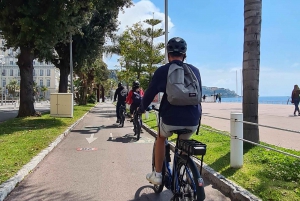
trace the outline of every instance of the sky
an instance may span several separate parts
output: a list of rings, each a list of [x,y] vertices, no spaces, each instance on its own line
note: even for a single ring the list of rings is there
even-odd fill
[[[241,73],[243,57],[244,25],[244,0],[211,0],[207,1],[193,0],[169,0],[168,18],[169,38],[177,36],[184,38],[188,45],[186,62],[194,65],[200,70],[203,86],[225,88],[235,91],[240,95],[241,93]],[[294,84],[300,85],[300,15],[299,11],[300,5],[300,0],[263,0],[262,11],[261,44],[260,71],[259,96],[290,96]],[[164,0],[134,0],[134,6],[124,9],[124,12],[120,12],[118,18],[120,22],[118,33],[122,33],[127,27],[137,22],[152,18],[154,13],[154,18],[163,20],[162,24],[155,28],[164,28]],[[105,57],[104,60],[107,64],[109,69],[114,69],[118,68],[117,56]],[[160,37],[158,41],[164,41],[164,37]]]

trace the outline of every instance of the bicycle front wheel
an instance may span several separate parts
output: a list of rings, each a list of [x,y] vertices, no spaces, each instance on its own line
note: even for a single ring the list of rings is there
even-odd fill
[[[177,157],[177,161],[176,170],[173,181],[174,189],[176,197],[173,198],[174,201],[182,201],[180,200],[189,201],[202,201],[205,199],[204,184],[204,183],[196,166],[192,159],[187,156],[182,155]]]

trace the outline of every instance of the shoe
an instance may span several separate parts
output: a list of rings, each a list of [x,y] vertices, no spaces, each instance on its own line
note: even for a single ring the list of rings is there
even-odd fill
[[[133,118],[129,121],[132,122],[133,122],[134,119]]]
[[[297,116],[295,112],[294,115],[295,116]]]
[[[117,119],[116,123],[120,123],[120,119]]]
[[[146,179],[151,183],[155,185],[161,185],[162,183],[162,175],[157,175],[154,170],[153,172],[146,175]]]

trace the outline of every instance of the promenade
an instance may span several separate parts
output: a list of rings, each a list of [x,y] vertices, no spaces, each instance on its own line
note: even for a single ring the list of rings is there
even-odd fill
[[[300,116],[294,116],[293,113],[294,109],[294,105],[265,104],[259,104],[259,124],[298,131],[300,131]],[[218,118],[219,117],[226,118],[230,119],[230,112],[242,112],[242,103],[208,103],[202,102],[203,111],[202,124],[208,125],[216,129],[230,132],[230,121]],[[300,134],[268,128],[263,127],[259,127],[260,141],[264,142],[281,147],[292,149],[300,151]]]
[[[142,133],[141,139],[137,142],[132,130],[132,123],[126,120],[123,128],[118,127],[115,123],[115,106],[110,103],[99,103],[72,130],[37,166],[11,193],[4,201],[14,201],[18,200],[27,201],[36,201],[40,200],[49,201],[79,201],[83,200],[96,201],[166,201],[171,199],[172,193],[166,189],[160,194],[155,194],[152,185],[146,180],[145,175],[151,171],[152,152],[154,137],[146,132]],[[206,201],[228,201],[231,199],[225,195],[213,184],[205,177],[205,183]]]

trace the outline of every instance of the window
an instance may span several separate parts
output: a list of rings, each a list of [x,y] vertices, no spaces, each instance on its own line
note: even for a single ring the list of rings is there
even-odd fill
[[[20,70],[18,68],[18,73],[17,73],[19,77],[20,75]]]
[[[50,80],[48,78],[47,83],[47,87],[50,87]]]
[[[33,71],[33,76],[36,76],[36,73],[34,68]]]
[[[10,76],[13,76],[14,74],[13,69],[10,69]]]
[[[41,78],[40,82],[40,86],[43,86],[43,80]]]
[[[3,69],[2,75],[5,76],[6,76],[6,69]]]
[[[6,87],[6,79],[3,79],[2,85],[4,89],[5,85]]]
[[[42,68],[40,71],[40,76],[43,76],[43,72],[44,72]]]
[[[49,69],[47,69],[47,76],[50,76],[51,74],[51,70]]]
[[[13,61],[10,61],[10,65],[13,65]]]
[[[20,85],[20,79],[17,80],[18,85]]]
[[[35,61],[33,61],[33,65],[35,65]]]

